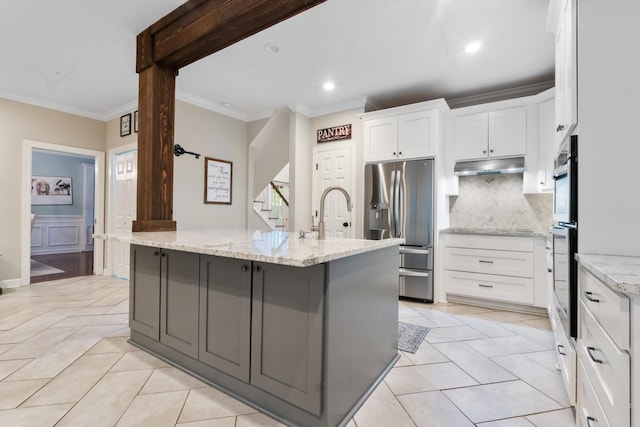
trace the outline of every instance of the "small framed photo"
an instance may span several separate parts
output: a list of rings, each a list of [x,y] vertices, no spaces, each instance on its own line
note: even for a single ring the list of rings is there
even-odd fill
[[[131,113],[129,113],[120,117],[120,136],[123,137],[131,134]]]
[[[136,134],[138,131],[138,111],[137,109],[134,113],[133,120],[133,129]]]

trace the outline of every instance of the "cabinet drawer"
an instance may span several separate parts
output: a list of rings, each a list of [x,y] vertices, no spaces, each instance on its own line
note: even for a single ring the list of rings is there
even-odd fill
[[[457,248],[447,247],[445,250],[445,268],[451,270],[455,270],[498,275],[502,275],[533,278],[534,272],[534,258],[533,253],[525,252],[500,251],[479,249]]]
[[[534,300],[534,283],[533,279],[485,274],[481,274],[447,270],[444,273],[447,293],[479,298],[523,304],[533,304]]]
[[[584,427],[609,427],[611,426],[606,418],[603,410],[599,403],[592,385],[588,378],[582,362],[579,362],[578,383],[578,405],[576,409],[576,418],[577,426]]]
[[[630,323],[629,312],[629,300],[628,298],[613,291],[585,269],[581,266],[580,271],[580,299],[596,320],[619,348],[626,350],[630,349],[629,338],[630,334],[629,327]]]
[[[607,418],[615,426],[629,426],[630,420],[630,361],[629,354],[619,349],[596,321],[594,317],[586,308],[583,302],[580,302],[580,313],[581,317],[578,342],[578,358],[582,363]]]
[[[452,247],[469,248],[493,250],[515,251],[522,252],[534,252],[534,239],[529,237],[500,236],[488,235],[464,234],[446,234],[445,247]]]
[[[554,306],[550,311],[550,320],[552,324],[556,346],[556,352],[562,376],[571,406],[576,404],[576,368],[577,356],[573,341],[570,341],[563,328],[563,326],[558,316],[556,308]]]

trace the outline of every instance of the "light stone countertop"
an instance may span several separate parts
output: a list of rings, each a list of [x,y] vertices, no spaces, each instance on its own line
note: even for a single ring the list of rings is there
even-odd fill
[[[487,235],[501,236],[522,237],[547,237],[548,232],[540,232],[531,230],[517,229],[489,228],[448,228],[441,231],[441,233],[452,234],[464,234]]]
[[[338,239],[330,238],[323,240],[307,238],[301,239],[298,234],[279,231],[260,231],[233,229],[219,229],[215,230],[180,230],[173,232],[126,232],[95,234],[95,239],[111,240],[140,245],[204,254],[301,267],[305,267],[383,248],[390,247],[404,243],[403,239],[366,240],[358,239]]]
[[[614,256],[587,254],[576,254],[576,258],[584,268],[615,291],[621,292],[631,296],[636,295],[640,295],[640,257]]]

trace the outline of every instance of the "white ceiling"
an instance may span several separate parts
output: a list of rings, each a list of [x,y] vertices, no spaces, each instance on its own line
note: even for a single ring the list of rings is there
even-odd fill
[[[554,64],[554,36],[545,32],[548,0],[329,0],[318,6],[180,70],[177,82],[177,98],[245,120],[265,117],[277,108],[288,106],[310,116],[361,106],[387,107],[442,97],[448,100],[552,81]],[[136,35],[185,1],[181,0],[7,0],[0,2],[0,96],[103,120],[111,119],[136,108],[138,79],[135,70]],[[484,47],[475,54],[464,54],[463,47],[472,40],[480,40]],[[282,50],[275,55],[262,49],[266,43],[276,43]],[[326,80],[334,81],[337,89],[326,93],[321,87]]]

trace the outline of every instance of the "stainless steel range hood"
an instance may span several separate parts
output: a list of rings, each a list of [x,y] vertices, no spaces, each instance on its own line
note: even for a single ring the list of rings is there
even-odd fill
[[[497,174],[520,173],[524,172],[525,161],[523,157],[513,157],[515,158],[491,159],[472,161],[468,161],[456,162],[454,168],[454,174],[463,176],[474,175]]]

